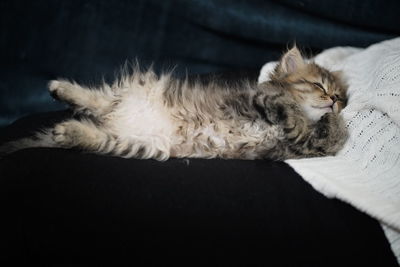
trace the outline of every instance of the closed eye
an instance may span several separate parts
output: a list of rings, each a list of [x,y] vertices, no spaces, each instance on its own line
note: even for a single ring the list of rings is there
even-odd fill
[[[322,90],[323,90],[324,93],[327,94],[327,91],[326,90],[321,83],[317,82],[311,82],[307,80],[303,79],[302,82],[306,82],[307,83],[312,84],[318,87]]]
[[[314,82],[312,83],[321,89],[325,91],[325,90],[322,84],[321,84],[317,82]]]

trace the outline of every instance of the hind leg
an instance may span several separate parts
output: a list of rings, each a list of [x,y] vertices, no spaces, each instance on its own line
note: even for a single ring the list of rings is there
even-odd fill
[[[65,121],[56,125],[52,131],[53,137],[53,141],[62,147],[67,148],[75,147],[83,149],[88,151],[97,152],[105,150],[105,146],[107,146],[111,140],[111,137],[105,132],[101,130],[95,125],[89,121],[80,121],[72,119],[71,120]]]
[[[73,107],[76,111],[80,112],[84,112],[96,116],[100,116],[108,112],[111,108],[114,101],[115,101],[115,97],[109,87],[106,87],[101,90],[95,90],[84,88],[76,83],[72,83],[67,81],[61,80],[54,80],[49,83],[49,90],[51,95],[55,98],[66,102]]]
[[[58,124],[53,128],[53,140],[60,146],[66,148],[76,147],[86,151],[104,154],[110,154],[121,157],[128,158],[153,158],[159,160],[165,160],[169,158],[169,146],[159,138],[149,137],[145,138],[136,137],[132,137],[120,139],[106,132],[98,127],[90,121],[80,121],[72,119]]]

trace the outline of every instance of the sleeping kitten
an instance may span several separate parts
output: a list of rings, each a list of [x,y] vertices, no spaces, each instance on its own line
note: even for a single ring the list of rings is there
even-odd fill
[[[30,138],[26,138],[8,143],[0,149],[5,153],[28,147],[47,147],[78,148],[85,151],[122,157],[164,160],[173,157],[244,159],[271,159],[278,160],[333,155],[340,149],[346,140],[347,134],[341,118],[338,114],[346,103],[345,87],[336,73],[332,73],[313,63],[306,63],[295,46],[284,54],[268,82],[260,84],[245,82],[233,87],[222,86],[215,83],[203,84],[173,79],[169,73],[158,77],[150,70],[143,72],[136,70],[132,75],[123,77],[112,85],[105,84],[96,90],[85,88],[77,84],[62,80],[56,80],[49,83],[50,93],[56,98],[66,102],[78,113],[84,114],[83,119],[69,119],[41,132]]]

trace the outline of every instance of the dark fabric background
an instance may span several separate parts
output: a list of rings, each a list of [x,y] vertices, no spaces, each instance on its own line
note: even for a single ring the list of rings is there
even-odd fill
[[[33,1],[1,0],[0,8],[0,127],[25,114],[62,108],[61,104],[52,101],[46,90],[46,81],[59,77],[71,78],[86,84],[98,83],[103,75],[110,81],[124,62],[138,59],[144,67],[153,61],[157,70],[178,66],[176,71],[177,75],[240,69],[258,69],[264,62],[276,59],[288,45],[297,42],[308,55],[333,46],[346,45],[365,47],[370,44],[399,35],[400,29],[398,18],[400,2],[395,0],[341,1],[331,0],[313,1],[309,0],[295,1],[286,0],[282,1],[247,0],[236,1],[218,0],[122,0],[118,1],[100,0],[67,1],[59,0],[37,0]]]
[[[288,266],[398,266],[378,221],[338,200],[327,199],[312,188],[285,163],[261,161],[174,159],[162,163],[151,160],[142,161],[101,156],[69,150],[43,148],[22,150],[0,160],[0,261],[43,263],[129,262],[133,264],[169,263],[191,265],[201,262],[230,266],[256,264],[263,266],[279,266],[273,262]],[[61,104],[52,101],[46,90],[48,80],[60,77],[74,79],[85,84],[97,84],[103,77],[110,81],[124,62],[138,59],[144,67],[153,62],[157,71],[178,65],[176,75],[242,70],[257,71],[264,62],[277,59],[284,49],[295,42],[309,55],[333,46],[346,45],[365,47],[373,43],[399,35],[400,1],[356,0],[289,1],[163,0],[88,0],[76,1],[46,0],[25,1],[17,0],[0,0],[0,125],[6,125],[25,114],[64,108]],[[0,131],[0,142],[23,136],[72,115],[66,111],[44,113],[23,118]],[[230,74],[230,79],[235,80],[239,76]]]

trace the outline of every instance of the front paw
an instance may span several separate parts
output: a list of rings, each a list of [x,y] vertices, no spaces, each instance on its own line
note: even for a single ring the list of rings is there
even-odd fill
[[[333,121],[338,119],[338,117],[336,113],[332,112],[327,112],[329,113],[326,113],[322,116],[321,117],[319,121],[319,123],[325,124],[329,124]]]
[[[286,136],[289,140],[295,140],[295,143],[296,142],[301,139],[308,133],[308,129],[309,125],[307,120],[305,118],[300,112],[295,109],[287,109],[287,117],[283,124],[284,125],[284,129]]]
[[[347,131],[343,120],[341,116],[338,114],[331,112],[332,113],[327,113],[323,115],[316,125],[317,129],[316,128],[317,138],[325,138],[329,136],[329,138],[333,139],[342,140],[347,138]]]
[[[337,117],[335,113],[330,112],[324,114],[317,123],[316,126],[316,138],[321,139],[328,137],[332,125],[337,119]]]

